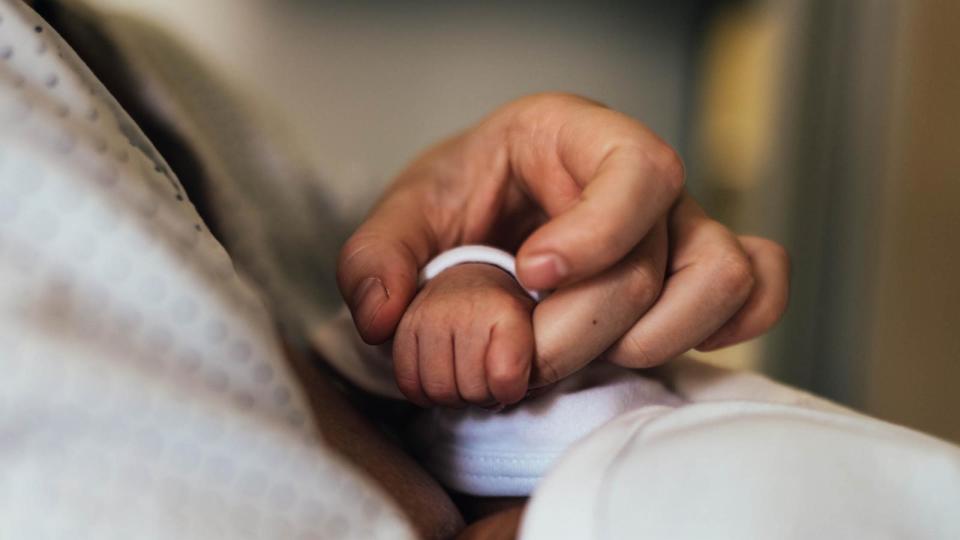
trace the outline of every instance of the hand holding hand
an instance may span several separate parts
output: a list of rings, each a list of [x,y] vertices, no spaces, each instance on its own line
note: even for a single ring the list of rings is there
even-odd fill
[[[418,270],[440,251],[464,244],[486,243],[517,252],[518,276],[526,288],[558,290],[535,309],[534,320],[536,353],[530,382],[535,386],[553,382],[575,371],[607,350],[609,359],[626,366],[647,367],[661,363],[692,347],[714,348],[742,341],[763,333],[778,320],[786,306],[788,273],[786,257],[781,247],[764,239],[736,236],[706,215],[683,190],[683,166],[675,151],[642,124],[602,105],[574,96],[551,94],[527,97],[503,106],[477,125],[425,152],[402,173],[343,248],[338,264],[338,281],[362,337],[373,344],[390,338],[416,292]]]

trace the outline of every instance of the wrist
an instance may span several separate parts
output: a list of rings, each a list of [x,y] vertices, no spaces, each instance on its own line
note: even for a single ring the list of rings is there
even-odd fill
[[[505,251],[488,246],[476,245],[468,245],[451,249],[440,254],[425,265],[421,271],[419,280],[421,287],[427,282],[435,278],[444,271],[459,265],[477,263],[489,265],[497,268],[510,275],[525,292],[536,302],[540,301],[543,295],[538,291],[530,290],[522,287],[517,279],[514,256]]]

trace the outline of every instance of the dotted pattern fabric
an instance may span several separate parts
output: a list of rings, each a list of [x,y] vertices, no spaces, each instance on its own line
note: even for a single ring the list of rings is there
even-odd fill
[[[205,55],[182,44],[168,30],[136,16],[105,12],[95,23],[114,45],[125,61],[124,72],[137,87],[151,89],[142,103],[173,129],[203,166],[204,178],[203,190],[209,205],[207,218],[216,221],[216,232],[242,274],[249,277],[269,300],[269,308],[286,329],[304,335],[327,321],[342,304],[335,278],[335,256],[352,229],[347,224],[361,217],[342,214],[333,202],[338,194],[326,176],[308,165],[308,153],[315,151],[311,143],[292,136],[288,129],[256,99],[244,94],[229,76],[204,61]]]
[[[0,0],[0,390],[0,538],[407,538],[413,535],[395,508],[372,484],[323,447],[316,434],[308,405],[278,346],[267,312],[252,289],[237,275],[227,254],[208,232],[173,174],[143,135],[61,39],[36,14],[14,0]]]

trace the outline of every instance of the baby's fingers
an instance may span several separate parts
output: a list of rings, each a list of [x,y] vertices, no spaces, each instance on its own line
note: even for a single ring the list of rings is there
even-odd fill
[[[418,339],[418,369],[421,387],[423,391],[433,404],[451,407],[463,407],[465,404],[461,398],[457,387],[454,362],[456,342],[454,334],[446,331],[431,331],[420,335]]]
[[[422,407],[430,407],[432,403],[423,391],[421,384],[418,365],[419,349],[419,339],[416,333],[406,325],[404,320],[400,325],[393,344],[393,361],[395,380],[400,391],[411,402]]]
[[[490,332],[486,333],[464,332],[457,334],[455,344],[455,372],[457,387],[460,397],[466,402],[474,405],[485,406],[493,405],[495,401],[488,387],[486,378],[485,357]]]
[[[534,352],[534,342],[532,326],[529,319],[509,317],[501,320],[493,326],[487,349],[485,364],[487,385],[492,395],[498,402],[507,405],[520,401],[526,393],[529,381],[532,360]]]

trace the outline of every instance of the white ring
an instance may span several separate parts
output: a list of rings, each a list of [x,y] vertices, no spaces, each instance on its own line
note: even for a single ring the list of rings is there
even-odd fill
[[[517,279],[515,257],[508,252],[488,246],[478,245],[468,245],[451,249],[440,254],[426,264],[420,274],[419,282],[422,286],[445,270],[457,265],[469,263],[479,263],[492,265],[498,267]],[[542,297],[540,292],[523,288],[533,300],[539,302]]]

